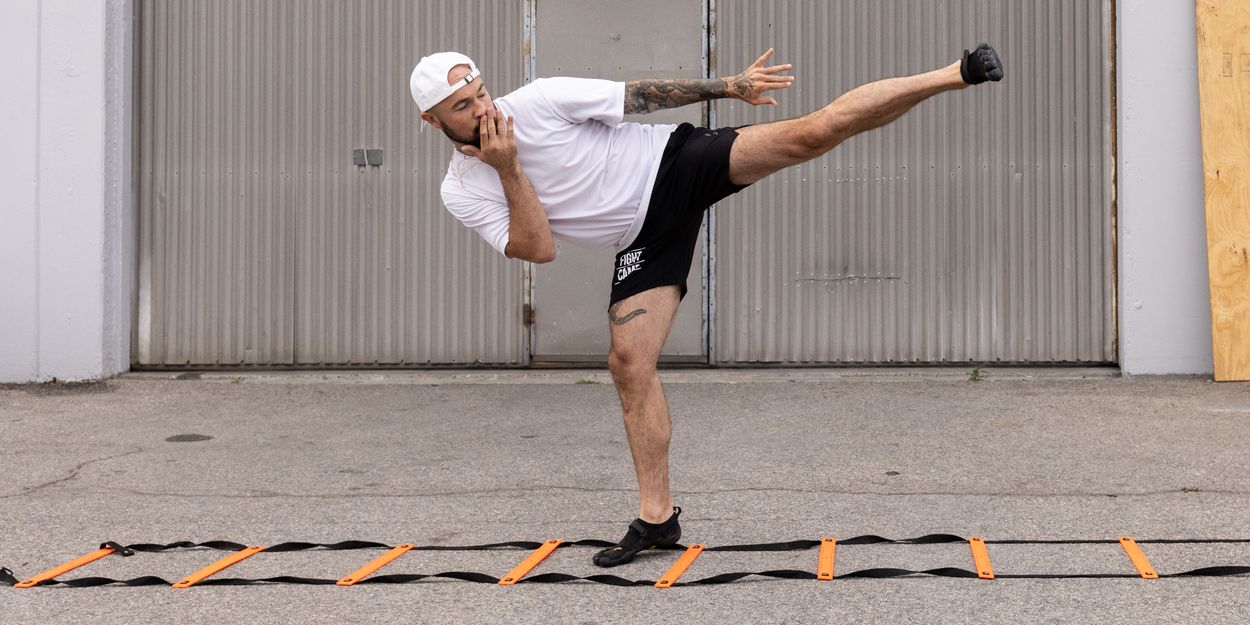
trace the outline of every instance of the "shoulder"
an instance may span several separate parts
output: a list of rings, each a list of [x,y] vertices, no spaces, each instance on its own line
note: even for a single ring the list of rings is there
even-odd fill
[[[498,201],[502,188],[493,169],[480,161],[457,153],[453,155],[440,188],[441,195],[448,208],[473,206],[485,201]]]
[[[625,83],[603,79],[568,77],[547,77],[538,79],[495,100],[505,106],[517,109],[532,108],[538,106],[558,112],[570,106],[580,106],[587,102],[593,102],[605,99],[614,100],[618,95],[623,99]]]
[[[528,85],[539,88],[545,93],[568,90],[581,91],[600,89],[610,86],[623,83],[605,79],[558,76],[554,77],[541,78]]]
[[[612,93],[618,90],[623,92],[625,83],[603,79],[568,77],[550,77],[536,80],[530,86],[550,102],[569,100],[579,101],[591,98],[601,97],[605,93]]]
[[[532,106],[536,103],[546,103],[545,96],[541,82],[545,79],[540,79],[523,86],[499,98],[495,98],[495,103],[510,106],[514,108]]]

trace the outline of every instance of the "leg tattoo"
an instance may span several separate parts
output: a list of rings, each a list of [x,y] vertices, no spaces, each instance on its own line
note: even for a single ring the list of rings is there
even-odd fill
[[[609,318],[612,323],[619,326],[624,324],[637,317],[647,313],[646,309],[639,308],[623,316],[618,316],[619,311],[624,301],[613,304],[609,309]]]

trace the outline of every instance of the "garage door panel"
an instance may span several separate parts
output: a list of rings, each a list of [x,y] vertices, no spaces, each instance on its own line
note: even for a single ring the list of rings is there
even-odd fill
[[[769,2],[717,1],[717,59],[720,74],[751,61],[762,50],[775,46],[779,62],[794,62],[797,81],[776,110],[717,102],[715,112],[718,125],[757,123],[801,115],[825,105],[839,94],[871,80],[923,72],[954,60],[962,49],[987,39],[1001,51],[1008,73],[1004,83],[939,97],[922,104],[894,125],[851,139],[822,158],[782,172],[721,203],[716,210],[714,362],[840,363],[943,362],[1109,362],[1115,360],[1112,267],[1110,44],[1109,4],[1082,0],[988,2],[984,0],[876,0]]]
[[[520,266],[499,256],[447,213],[437,192],[451,151],[440,132],[418,132],[419,113],[408,92],[408,75],[419,56],[443,49],[461,49],[487,68],[492,88],[507,92],[522,84],[522,1],[339,1],[147,0],[141,4],[140,160],[140,296],[137,352],[141,366],[236,365],[388,366],[409,364],[518,363],[524,361]],[[381,150],[380,166],[355,166],[354,150]]]

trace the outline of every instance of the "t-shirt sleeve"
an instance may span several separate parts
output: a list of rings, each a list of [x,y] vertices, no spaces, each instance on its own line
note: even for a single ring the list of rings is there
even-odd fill
[[[467,227],[477,232],[480,236],[500,253],[506,255],[505,251],[509,238],[510,213],[506,204],[465,194],[453,192],[444,189],[442,193],[443,201],[449,212]]]
[[[573,124],[582,123],[592,119],[614,127],[622,123],[624,114],[625,83],[599,79],[556,77],[538,80],[534,83],[553,112],[563,120]]]

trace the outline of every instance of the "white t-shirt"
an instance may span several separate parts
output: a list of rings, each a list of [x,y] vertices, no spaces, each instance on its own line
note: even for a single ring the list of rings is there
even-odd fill
[[[513,117],[519,161],[547,214],[554,237],[588,248],[615,246],[619,252],[634,240],[643,223],[662,153],[675,126],[623,123],[625,83],[596,79],[550,78],[538,80],[494,101],[496,109]],[[496,170],[478,159],[454,152],[440,190],[446,207],[458,220],[477,232],[501,254],[507,245],[510,216],[504,191]]]

